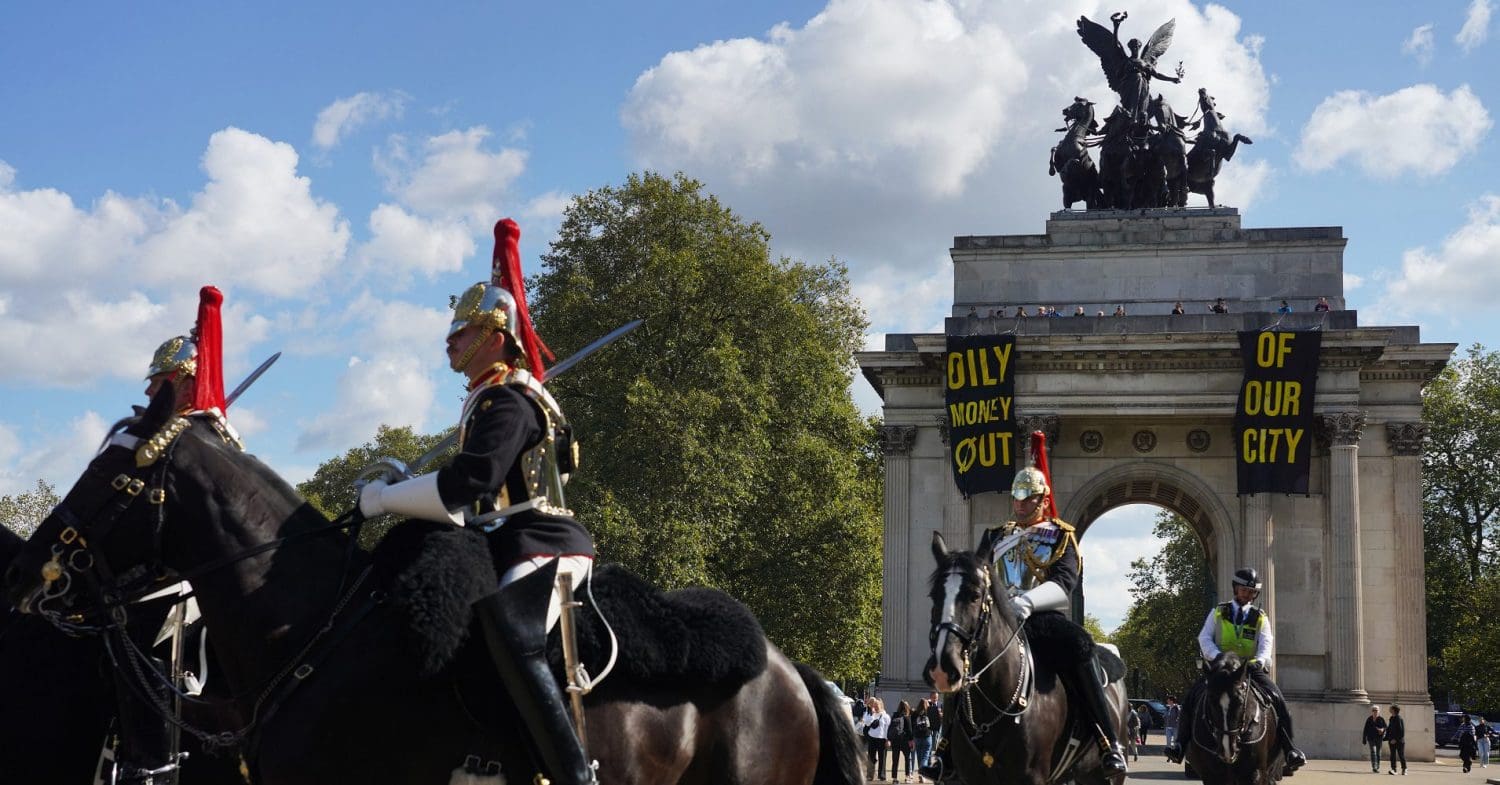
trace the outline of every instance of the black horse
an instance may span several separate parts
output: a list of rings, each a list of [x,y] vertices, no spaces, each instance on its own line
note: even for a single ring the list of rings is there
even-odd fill
[[[1207,93],[1206,89],[1199,88],[1199,108],[1202,114],[1202,128],[1187,156],[1188,170],[1188,187],[1191,192],[1203,194],[1211,207],[1215,206],[1214,183],[1223,161],[1232,159],[1240,143],[1253,144],[1251,139],[1241,134],[1234,134],[1232,138],[1222,126],[1222,116],[1217,112],[1214,98]]]
[[[968,551],[949,551],[942,537],[935,533],[932,549],[937,565],[931,579],[933,655],[926,665],[927,680],[946,695],[944,736],[961,780],[968,785],[1003,783],[1010,785],[1042,785],[1070,779],[1082,785],[1122,785],[1125,775],[1110,777],[1103,772],[1101,748],[1086,712],[1042,655],[1035,651],[1014,614],[1009,600],[987,561]],[[1120,680],[1124,668],[1115,657],[1108,692],[1117,733],[1125,738],[1128,703]]]
[[[1271,701],[1257,690],[1249,674],[1249,664],[1231,652],[1219,656],[1210,666],[1190,716],[1184,716],[1183,720],[1194,723],[1191,742],[1184,752],[1186,761],[1205,785],[1269,785],[1280,780],[1284,769],[1284,754],[1278,741],[1278,718]]]
[[[1098,172],[1088,151],[1088,135],[1098,131],[1092,103],[1082,98],[1075,98],[1073,103],[1062,111],[1065,122],[1064,139],[1052,149],[1049,159],[1049,176],[1056,175],[1061,178],[1064,209],[1071,209],[1073,202],[1084,201],[1087,209],[1096,209],[1102,205]]]
[[[52,782],[64,785],[94,784],[100,756],[114,719],[121,715],[121,705],[102,640],[65,635],[42,617],[24,615],[8,607],[0,615],[0,694],[6,697],[0,701],[0,782]],[[185,785],[235,785],[243,782],[236,759],[205,755],[195,739],[183,739],[183,748],[189,752],[177,780]],[[137,641],[149,641],[160,625],[162,612],[140,614],[129,630]],[[0,564],[7,564],[21,551],[23,539],[0,526]],[[121,740],[125,749],[138,749],[144,740],[128,736]]]
[[[408,783],[530,781],[536,768],[517,721],[509,716],[503,689],[482,651],[482,636],[469,636],[457,654],[430,674],[402,642],[411,628],[378,565],[264,465],[232,445],[208,418],[173,418],[170,397],[157,396],[143,416],[125,427],[123,440],[141,439],[141,446],[114,444],[97,456],[7,571],[7,592],[17,607],[42,612],[72,600],[82,612],[99,602],[81,594],[79,585],[98,580],[102,597],[149,590],[161,581],[190,576],[206,621],[220,645],[221,672],[247,725],[224,733],[241,740],[253,779],[262,785],[307,785],[341,782],[383,785]],[[598,760],[601,783],[798,783],[856,785],[863,783],[858,744],[845,708],[812,669],[794,665],[757,631],[764,663],[754,675],[737,683],[640,683],[614,675],[585,698],[588,752]]]

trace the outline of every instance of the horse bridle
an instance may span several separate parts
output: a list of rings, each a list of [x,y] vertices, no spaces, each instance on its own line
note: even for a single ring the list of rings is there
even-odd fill
[[[993,583],[988,563],[981,561],[980,571],[982,600],[979,616],[972,631],[965,630],[952,620],[935,623],[928,639],[941,668],[940,653],[935,650],[940,631],[946,631],[958,638],[963,645],[961,652],[962,663],[965,671],[959,690],[968,718],[968,723],[975,729],[971,739],[976,741],[988,734],[991,728],[1005,717],[1016,720],[1030,708],[1025,693],[1029,692],[1028,686],[1032,681],[1031,659],[1026,656],[1023,636],[1024,622],[1018,623],[1015,630],[1000,651],[982,667],[976,670],[971,667],[973,654],[981,640],[994,610],[995,597],[992,588]],[[1021,661],[1016,687],[1006,707],[995,704],[983,691],[974,689],[983,674],[1004,656],[1021,640],[1018,650]],[[977,722],[971,694],[976,693],[997,712],[996,719],[982,723]],[[952,568],[948,575],[958,574],[957,568]]]
[[[165,719],[210,745],[226,747],[240,743],[277,706],[275,700],[263,717],[261,707],[276,696],[288,677],[295,676],[298,684],[313,671],[307,659],[318,643],[335,630],[335,622],[371,572],[368,566],[346,590],[342,580],[329,618],[283,668],[257,690],[229,697],[226,702],[233,705],[249,695],[256,695],[251,720],[240,730],[212,733],[184,723],[148,683],[147,672],[180,698],[198,703],[210,703],[186,694],[152,662],[127,633],[127,606],[172,579],[184,583],[298,539],[361,525],[363,520],[351,510],[330,523],[274,539],[179,574],[164,565],[162,542],[165,528],[166,480],[180,435],[191,426],[191,421],[178,415],[147,441],[117,433],[110,436],[104,446],[137,447],[136,468],[157,467],[148,493],[148,481],[122,472],[108,483],[113,490],[87,518],[77,515],[63,500],[52,510],[65,524],[51,548],[52,558],[41,567],[44,584],[41,596],[34,605],[36,613],[67,634],[104,633],[106,649],[116,668],[122,667],[110,636],[118,634],[137,682],[129,686]],[[102,550],[91,549],[87,540],[103,541],[142,494],[155,511],[151,554],[147,562],[126,572],[132,576],[119,583]],[[62,598],[69,592],[74,573],[83,576],[107,622],[102,625],[85,625],[83,612],[68,614],[44,608],[42,603]],[[100,474],[91,464],[83,476]],[[352,533],[348,542],[352,553],[357,537]],[[193,595],[175,595],[179,602]],[[112,430],[119,430],[128,420],[117,424]]]
[[[1266,731],[1263,723],[1261,735],[1250,739],[1249,732],[1260,719],[1263,707],[1259,693],[1256,689],[1253,681],[1247,678],[1242,684],[1237,684],[1230,689],[1242,693],[1241,706],[1254,706],[1254,712],[1240,711],[1239,718],[1241,724],[1231,728],[1219,728],[1208,710],[1209,698],[1207,691],[1198,701],[1198,715],[1202,718],[1204,723],[1217,739],[1237,738],[1240,746],[1235,749],[1235,754],[1226,763],[1233,764],[1238,758],[1239,752],[1244,745],[1253,744],[1260,740]],[[1194,742],[1205,749],[1217,753],[1217,749],[1205,745],[1195,737]]]

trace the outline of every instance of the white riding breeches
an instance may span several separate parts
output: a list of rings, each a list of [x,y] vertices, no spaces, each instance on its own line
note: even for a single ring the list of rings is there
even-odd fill
[[[557,571],[558,575],[567,574],[572,576],[575,589],[585,581],[591,572],[593,561],[591,557],[571,555],[562,557],[548,556],[536,556],[516,564],[508,569],[499,579],[499,588],[503,588],[532,573],[537,571],[553,560],[559,560]],[[556,584],[554,584],[547,615],[547,630],[550,631],[560,618],[562,597]]]

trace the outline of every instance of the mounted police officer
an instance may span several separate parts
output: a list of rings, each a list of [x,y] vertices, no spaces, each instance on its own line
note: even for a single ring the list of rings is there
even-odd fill
[[[1253,605],[1262,588],[1261,576],[1253,566],[1235,571],[1232,581],[1234,596],[1232,601],[1221,603],[1210,610],[1198,638],[1201,655],[1206,662],[1212,662],[1224,653],[1232,653],[1248,661],[1250,674],[1257,687],[1270,699],[1277,714],[1280,737],[1285,753],[1286,773],[1290,774],[1306,763],[1306,757],[1294,744],[1292,719],[1281,692],[1269,675],[1274,649],[1274,642],[1271,621],[1263,609]],[[1194,731],[1194,713],[1203,693],[1205,682],[1200,678],[1185,696],[1176,743],[1165,749],[1168,759],[1180,763]]]
[[[361,489],[359,507],[366,517],[389,513],[433,521],[477,525],[489,532],[500,578],[500,590],[475,604],[495,666],[525,722],[544,768],[554,784],[593,783],[597,779],[571,722],[565,698],[548,665],[545,653],[546,634],[559,618],[562,599],[556,590],[556,575],[567,572],[579,583],[588,576],[594,555],[592,539],[564,505],[563,487],[577,460],[571,432],[559,406],[543,385],[545,348],[531,326],[520,270],[517,224],[507,218],[496,225],[495,269],[491,282],[475,283],[457,299],[446,343],[451,368],[467,378],[468,397],[462,409],[458,456],[440,470],[398,482],[372,481]]]
[[[1073,687],[1072,694],[1080,696],[1085,717],[1101,737],[1102,763],[1106,776],[1124,775],[1128,767],[1118,736],[1115,714],[1093,655],[1094,643],[1087,631],[1067,617],[1071,595],[1081,580],[1082,564],[1075,528],[1058,518],[1047,475],[1045,439],[1040,431],[1031,435],[1031,454],[1036,465],[1021,469],[1014,478],[1012,490],[1014,520],[985,532],[976,553],[988,554],[1011,599],[1017,620],[1024,623],[1026,635],[1039,661],[1048,662]],[[945,735],[933,765],[922,770],[922,775],[939,779],[952,773]]]

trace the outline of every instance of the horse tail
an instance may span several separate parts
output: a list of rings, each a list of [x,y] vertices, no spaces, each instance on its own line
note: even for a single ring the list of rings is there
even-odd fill
[[[865,785],[866,781],[861,761],[859,738],[855,734],[849,706],[836,696],[820,673],[806,664],[796,662],[796,667],[813,701],[819,729],[819,756],[812,785]]]

